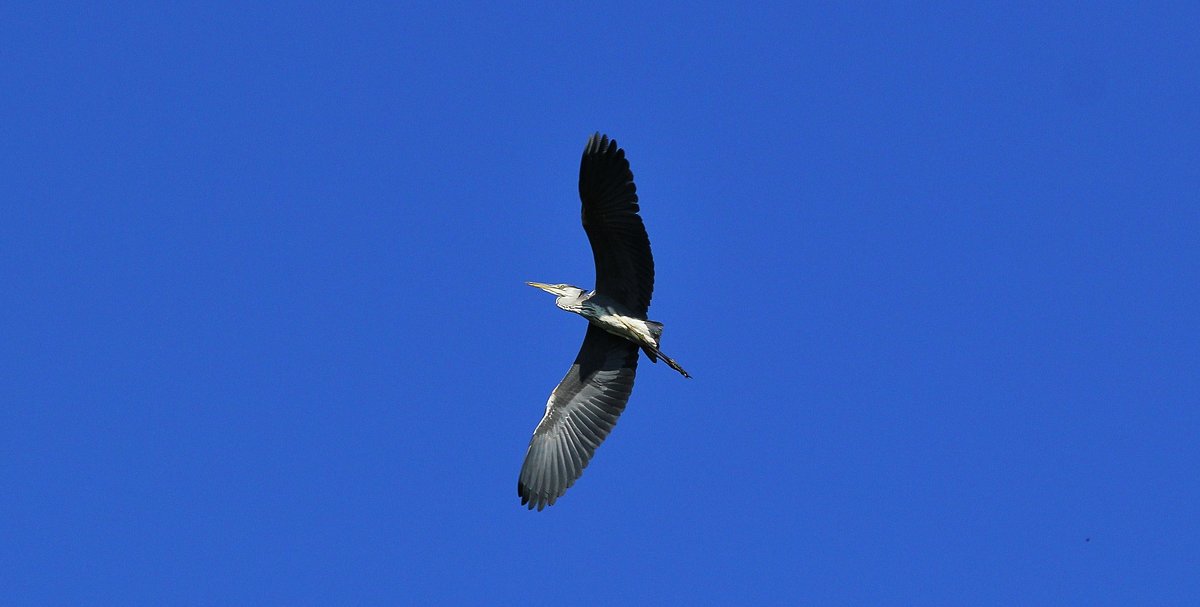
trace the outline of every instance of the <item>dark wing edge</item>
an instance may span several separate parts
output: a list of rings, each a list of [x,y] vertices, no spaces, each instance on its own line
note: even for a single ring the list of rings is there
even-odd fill
[[[636,314],[646,316],[654,286],[654,265],[648,236],[641,217],[634,179],[624,152],[615,141],[597,132],[590,137],[581,159],[579,189],[582,206],[582,222],[592,247],[596,270],[595,291],[617,300]]]
[[[549,398],[546,413],[533,433],[518,480],[518,493],[522,504],[540,511],[563,495],[583,473],[596,449],[612,430],[625,407],[632,390],[638,359],[638,345],[589,325],[584,341],[574,363]]]

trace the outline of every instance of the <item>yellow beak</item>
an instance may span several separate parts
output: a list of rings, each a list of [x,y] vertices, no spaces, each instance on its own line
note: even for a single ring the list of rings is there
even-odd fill
[[[543,283],[535,282],[526,282],[526,284],[533,287],[538,288],[549,293],[558,295],[557,290],[554,286]]]

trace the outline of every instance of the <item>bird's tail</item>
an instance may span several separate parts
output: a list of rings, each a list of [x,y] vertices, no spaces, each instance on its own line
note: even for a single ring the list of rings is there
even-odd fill
[[[643,345],[643,350],[651,361],[656,363],[659,358],[663,360],[672,368],[687,378],[692,378],[678,363],[668,356],[663,353],[658,347],[663,330],[664,325],[658,321],[646,320],[645,322],[654,341],[653,345]]]

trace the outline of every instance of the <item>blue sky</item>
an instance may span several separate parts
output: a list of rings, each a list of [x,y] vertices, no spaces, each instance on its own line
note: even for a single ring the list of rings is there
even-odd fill
[[[617,3],[592,6],[131,4],[7,6],[0,11],[0,340],[0,594],[5,605],[660,604],[1186,605],[1200,603],[1200,316],[1200,9],[1187,3],[1111,4],[767,6]],[[579,154],[593,130],[615,136],[630,157],[659,272],[651,316],[666,323],[664,346],[696,379],[644,362],[628,409],[580,482],[555,506],[537,514],[519,506],[514,484],[534,424],[577,349],[585,326],[523,280],[592,285],[593,270],[575,196]]]

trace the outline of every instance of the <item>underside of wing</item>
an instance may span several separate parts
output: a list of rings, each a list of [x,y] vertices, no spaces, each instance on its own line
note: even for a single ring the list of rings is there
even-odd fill
[[[590,325],[575,362],[550,397],[545,415],[534,432],[518,481],[518,493],[522,503],[541,511],[546,505],[553,505],[581,475],[599,445],[612,430],[624,409],[632,390],[638,358],[638,350],[635,344]]]
[[[582,203],[582,221],[592,247],[596,269],[596,292],[615,299],[636,314],[645,316],[652,296],[654,280],[654,266],[648,237],[639,212],[638,198],[632,172],[623,150],[618,147],[617,142],[597,133],[590,138],[581,160],[579,190]]]

